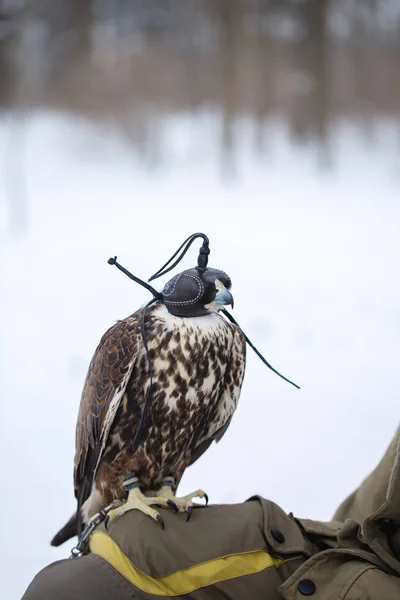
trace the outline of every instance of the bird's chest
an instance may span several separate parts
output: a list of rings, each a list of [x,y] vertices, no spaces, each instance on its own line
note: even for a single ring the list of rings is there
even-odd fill
[[[222,327],[204,328],[190,326],[173,329],[172,336],[168,330],[153,341],[152,348],[154,353],[153,376],[155,391],[155,396],[168,410],[179,414],[188,412],[193,413],[204,410],[218,402],[223,392],[225,371],[230,358],[231,342],[229,331]],[[163,343],[164,336],[168,339],[168,344]]]
[[[152,366],[152,391],[146,417],[148,429],[153,435],[162,434],[169,439],[183,431],[189,436],[191,431],[207,430],[210,421],[218,417],[224,395],[226,369],[230,361],[232,338],[230,330],[220,318],[221,324],[215,322],[210,318],[204,317],[204,322],[199,325],[191,323],[189,319],[183,319],[179,327],[175,323],[159,326],[148,340],[149,354]],[[126,416],[130,413],[131,418],[141,413],[150,383],[148,363],[143,355],[133,369],[129,385],[129,402],[125,404]]]

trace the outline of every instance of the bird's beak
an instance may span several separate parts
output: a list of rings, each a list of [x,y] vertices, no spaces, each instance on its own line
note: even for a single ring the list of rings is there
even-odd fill
[[[230,305],[233,309],[234,303],[233,296],[229,290],[225,288],[221,290],[216,294],[215,301],[218,305]]]

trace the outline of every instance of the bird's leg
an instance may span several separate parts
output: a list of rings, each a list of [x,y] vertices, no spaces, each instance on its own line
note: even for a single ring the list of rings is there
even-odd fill
[[[138,478],[133,474],[132,474],[124,478],[124,490],[128,492],[128,497],[125,503],[109,512],[107,521],[123,515],[125,513],[131,510],[138,510],[158,522],[164,530],[164,523],[161,515],[151,506],[155,505],[164,506],[169,506],[168,499],[157,496],[153,496],[149,497],[144,495],[140,490]]]
[[[157,498],[167,501],[167,505],[174,509],[177,512],[187,512],[187,521],[191,519],[194,504],[193,503],[193,498],[204,498],[207,506],[208,502],[208,496],[203,490],[199,489],[192,493],[181,497],[176,497],[172,490],[176,483],[172,477],[168,477],[163,480],[161,488],[156,493]]]

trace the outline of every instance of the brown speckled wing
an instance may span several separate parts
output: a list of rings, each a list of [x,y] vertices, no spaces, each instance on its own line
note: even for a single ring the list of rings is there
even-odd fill
[[[108,433],[125,390],[134,364],[141,347],[140,322],[140,310],[130,317],[118,322],[104,334],[94,354],[89,367],[82,394],[76,429],[76,449],[74,475],[75,493],[81,505],[89,495],[94,471],[101,456]],[[84,489],[82,494],[82,485]]]

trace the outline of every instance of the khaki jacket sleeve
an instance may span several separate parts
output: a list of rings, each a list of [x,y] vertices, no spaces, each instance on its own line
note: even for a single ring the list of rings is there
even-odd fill
[[[364,569],[343,598],[343,600],[394,600],[400,597],[400,582],[399,577],[391,576],[376,568],[372,567]]]
[[[61,560],[51,564],[37,574],[27,589],[21,600],[134,600],[139,600],[134,590],[124,578],[104,560],[94,555],[89,555],[81,558]]]
[[[393,464],[399,444],[400,432],[400,427],[395,436],[377,467],[368,475],[357,489],[347,498],[342,503],[337,510],[333,518],[334,520],[344,522],[347,518],[361,523],[385,505],[387,498]]]

